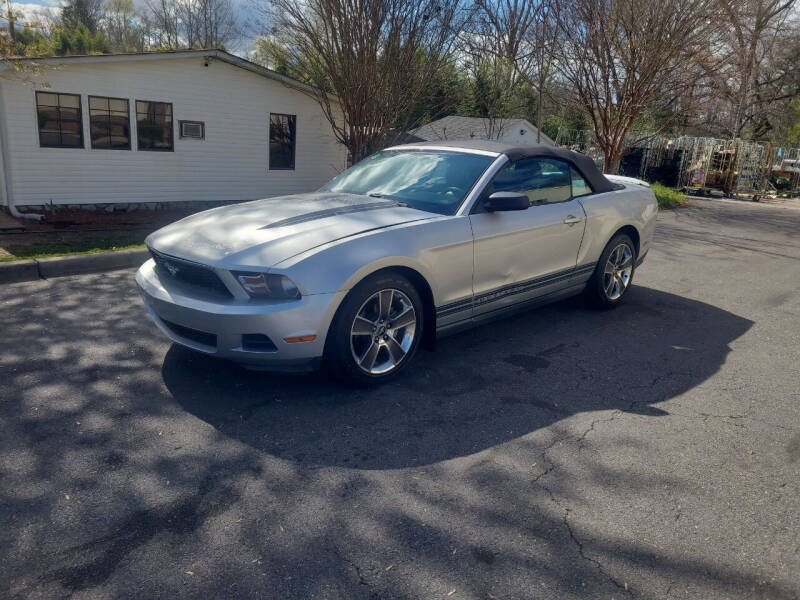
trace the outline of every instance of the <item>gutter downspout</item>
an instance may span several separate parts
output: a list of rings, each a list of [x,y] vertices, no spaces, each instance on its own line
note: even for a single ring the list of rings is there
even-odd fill
[[[5,206],[13,217],[25,219],[30,219],[38,221],[44,218],[44,215],[32,213],[22,213],[13,205],[10,182],[7,176],[8,169],[8,156],[6,150],[8,148],[5,125],[6,116],[3,95],[3,89],[2,82],[0,82],[0,196],[4,201]]]

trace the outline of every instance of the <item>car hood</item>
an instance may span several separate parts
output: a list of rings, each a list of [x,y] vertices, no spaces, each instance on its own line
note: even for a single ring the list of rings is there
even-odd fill
[[[146,243],[152,249],[172,256],[219,267],[269,267],[298,254],[322,245],[371,230],[380,229],[413,221],[435,218],[439,215],[406,207],[395,201],[358,195],[335,193],[311,193],[278,197],[225,206],[198,213],[162,228],[148,236]]]

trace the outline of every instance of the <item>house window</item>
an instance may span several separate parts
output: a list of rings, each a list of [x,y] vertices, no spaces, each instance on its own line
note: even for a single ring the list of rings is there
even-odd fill
[[[173,135],[172,103],[144,101],[136,100],[137,128],[137,146],[139,150],[160,151],[170,151],[174,150]]]
[[[129,103],[127,99],[112,98],[106,97],[89,96],[90,125],[91,147],[97,149],[131,149]]]
[[[36,99],[40,146],[55,148],[83,148],[81,101],[80,95],[43,92],[36,91]]]
[[[269,162],[269,169],[295,169],[296,126],[296,116],[283,114],[270,114]]]

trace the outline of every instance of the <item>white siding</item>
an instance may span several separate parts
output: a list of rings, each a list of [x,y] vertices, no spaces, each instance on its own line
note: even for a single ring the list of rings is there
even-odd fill
[[[344,147],[337,143],[319,107],[310,97],[281,83],[214,59],[205,68],[203,56],[189,58],[137,61],[67,64],[53,68],[43,66],[40,74],[0,80],[6,141],[8,187],[15,205],[191,201],[219,201],[252,199],[315,190],[343,168],[347,157]],[[34,91],[38,90],[81,94],[84,129],[84,149],[43,148],[39,145]],[[87,95],[128,98],[130,103],[132,150],[91,150]],[[135,99],[173,103],[174,152],[140,151],[136,149]],[[297,115],[296,170],[268,170],[269,113],[273,112]],[[180,139],[178,120],[205,121],[206,140]]]

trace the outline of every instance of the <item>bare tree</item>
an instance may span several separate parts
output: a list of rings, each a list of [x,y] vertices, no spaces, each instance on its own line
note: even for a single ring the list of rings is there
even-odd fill
[[[273,33],[280,36],[294,64],[293,72],[305,74],[305,82],[313,86],[308,92],[316,99],[331,125],[336,138],[348,148],[355,163],[406,131],[418,99],[446,59],[454,42],[451,27],[458,15],[461,0],[304,0],[273,0],[268,14],[274,24]]]
[[[145,20],[153,46],[173,48],[226,48],[237,43],[241,36],[238,20],[231,0],[146,0],[147,9]]]
[[[797,30],[787,25],[795,0],[721,0],[722,16],[722,38],[716,52],[725,60],[707,72],[710,91],[714,98],[716,111],[710,115],[711,120],[717,122],[721,132],[732,137],[740,137],[747,133],[755,138],[764,133],[764,128],[768,128],[768,114],[774,104],[796,94],[796,90],[787,91],[783,83],[788,74],[781,61],[782,46],[790,43],[792,35],[797,35]]]
[[[473,91],[475,108],[485,120],[486,137],[491,140],[501,137],[506,118],[519,117],[523,109],[523,102],[520,86],[523,81],[533,54],[529,45],[532,30],[535,25],[540,4],[535,0],[475,0],[465,26],[456,31],[463,66],[469,73]]]
[[[502,90],[511,90],[517,95],[521,84],[527,84],[537,92],[537,141],[541,141],[541,133],[545,87],[555,68],[556,51],[561,33],[560,20],[561,0],[477,0],[472,21],[474,26],[467,29],[462,35],[463,46],[471,56],[472,64],[490,65],[494,74],[496,84],[501,90],[497,95],[502,106],[507,106],[507,101],[503,100]]]
[[[135,10],[133,0],[107,0],[103,18],[101,22],[101,28],[114,52],[135,52],[145,50],[146,46],[145,34]]]
[[[696,78],[696,59],[707,46],[708,37],[717,25],[715,21],[716,0],[575,0],[563,21],[565,40],[562,64],[563,74],[574,95],[574,101],[585,110],[593,123],[598,143],[605,155],[605,172],[615,172],[624,151],[627,136],[636,120],[648,109],[669,106],[674,118],[685,108],[685,92]]]
[[[230,0],[177,0],[176,5],[186,45],[191,48],[214,48],[225,47],[237,40],[239,33],[239,27],[233,7]]]
[[[158,48],[177,48],[181,46],[179,37],[180,19],[177,6],[172,0],[146,0],[145,4],[147,8],[144,17],[145,26],[152,46]]]

